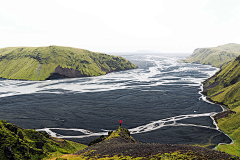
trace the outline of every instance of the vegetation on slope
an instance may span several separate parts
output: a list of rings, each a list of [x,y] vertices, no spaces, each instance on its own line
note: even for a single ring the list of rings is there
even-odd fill
[[[42,80],[58,78],[68,78],[92,76],[96,76],[103,75],[110,72],[131,69],[138,68],[134,64],[121,57],[113,56],[101,53],[91,52],[87,50],[68,47],[54,46],[50,46],[48,47],[12,47],[0,49],[0,77],[10,79],[33,80]]]
[[[207,95],[211,100],[216,102],[227,106],[231,109],[240,106],[240,60],[240,56],[221,69],[215,74],[211,77],[202,83],[204,84],[203,89],[203,93]]]
[[[234,141],[234,143],[229,145],[230,144],[224,144],[218,145],[217,149],[224,152],[234,155],[239,156],[240,158],[240,106],[237,107],[232,110],[233,111],[237,113],[233,113],[229,115],[227,116],[229,117],[222,118],[218,120],[217,119],[217,123],[220,129],[222,130],[231,137]]]
[[[207,48],[198,48],[194,50],[193,54],[188,57],[187,59],[179,61],[180,62],[196,63],[203,64],[211,65],[217,67],[221,68],[220,67],[224,66],[233,59],[240,55],[240,44],[229,43],[231,44],[221,45],[217,47]]]
[[[227,106],[232,111],[226,111],[215,116],[216,117],[221,117],[219,118],[221,119],[217,118],[217,123],[220,129],[222,130],[231,137],[234,141],[234,143],[230,145],[222,144],[217,147],[219,150],[235,155],[240,156],[240,56],[234,60],[232,61],[221,69],[215,74],[211,77],[202,83],[204,84],[203,89],[203,94],[207,95],[208,99],[216,103]],[[229,114],[224,114],[227,113]],[[225,116],[220,116],[223,115]]]
[[[0,120],[0,159],[3,160],[9,160],[16,159],[14,160],[27,159],[31,159],[38,160],[52,156],[56,155],[56,156],[64,154],[69,154],[80,150],[86,147],[85,145],[84,145],[69,141],[51,137],[45,132],[38,132],[34,130],[28,129],[23,129],[19,127],[2,120]]]

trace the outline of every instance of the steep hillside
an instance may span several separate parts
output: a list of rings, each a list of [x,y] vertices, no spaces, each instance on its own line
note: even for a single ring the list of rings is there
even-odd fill
[[[227,106],[231,109],[236,108],[234,107],[240,106],[240,60],[240,56],[234,60],[224,67],[211,77],[202,83],[204,84],[203,89],[203,94],[207,95],[212,101],[216,101],[216,102]]]
[[[207,95],[208,99],[215,102],[216,103],[224,105],[229,107],[232,111],[226,111],[215,116],[216,121],[217,121],[219,128],[229,135],[234,141],[234,144],[228,145],[219,145],[218,148],[219,150],[232,154],[240,156],[240,56],[234,60],[232,61],[221,69],[215,74],[211,77],[205,81],[203,83],[203,94]]]
[[[33,130],[27,129],[23,129],[19,127],[2,120],[0,120],[0,159],[3,160],[10,160],[31,159],[38,160],[49,157],[50,156],[59,155],[69,153],[69,154],[87,147],[84,145],[56,138],[50,137],[47,133],[43,132],[38,132]]]
[[[41,80],[63,78],[86,77],[93,76],[97,76],[106,74],[110,72],[131,69],[138,68],[134,64],[121,57],[113,56],[101,53],[91,52],[87,50],[67,47],[55,46],[50,46],[48,47],[12,47],[0,49],[0,77],[10,79],[33,80]]]
[[[232,109],[231,113],[226,116],[223,118],[217,120],[217,123],[220,129],[222,130],[231,137],[234,141],[234,143],[230,145],[224,144],[219,145],[217,148],[219,150],[230,154],[235,155],[240,157],[240,106],[236,107],[237,108]]]
[[[225,65],[229,62],[236,57],[240,55],[240,44],[239,44],[229,43],[231,44],[221,45],[217,47],[207,48],[198,48],[194,50],[193,54],[188,57],[187,59],[179,61],[180,62],[197,63],[202,64],[206,64],[214,66],[219,68]]]

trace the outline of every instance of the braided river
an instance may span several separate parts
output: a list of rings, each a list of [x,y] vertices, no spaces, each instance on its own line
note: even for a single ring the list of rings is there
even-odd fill
[[[213,104],[207,101],[205,97],[200,94],[202,87],[201,82],[213,75],[219,69],[208,65],[184,63],[176,62],[185,56],[151,55],[123,55],[122,56],[138,66],[137,69],[115,72],[103,76],[54,80],[40,81],[27,81],[0,79],[0,118],[23,128],[30,129],[34,128],[38,131],[45,131],[52,136],[67,139],[85,144],[89,144],[88,143],[101,135],[107,135],[109,130],[116,130],[119,125],[118,120],[122,120],[122,126],[130,131],[132,137],[141,142],[146,143],[189,144],[209,144],[213,148],[220,143],[232,143],[231,139],[219,129],[211,117],[222,110],[221,106]]]

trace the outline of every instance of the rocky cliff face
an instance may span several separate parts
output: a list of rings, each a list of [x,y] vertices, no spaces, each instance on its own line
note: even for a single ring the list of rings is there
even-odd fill
[[[51,74],[46,80],[56,79],[69,78],[84,77],[88,77],[88,75],[84,74],[79,71],[72,68],[64,68],[60,67],[60,64],[55,70],[55,71],[56,72],[52,73]]]
[[[89,75],[82,73],[78,70],[76,70],[72,68],[63,68],[59,65],[60,66],[57,66],[54,73],[50,73],[52,74],[45,80],[61,79],[66,78],[71,78],[86,77],[90,77]],[[105,69],[107,68],[101,67],[102,71],[106,72],[107,73],[105,74],[110,73],[114,71],[111,67],[110,70]]]

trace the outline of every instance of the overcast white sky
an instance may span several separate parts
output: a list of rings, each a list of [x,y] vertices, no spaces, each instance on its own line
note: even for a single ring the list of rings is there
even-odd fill
[[[36,47],[54,45],[67,46],[85,49],[92,51],[109,53],[110,52],[141,52],[146,51],[166,53],[192,53],[194,49],[204,47],[213,47],[229,43],[240,43],[240,0],[123,0],[119,1],[115,0],[5,0],[1,0],[0,5],[0,48],[22,46],[32,46]]]

